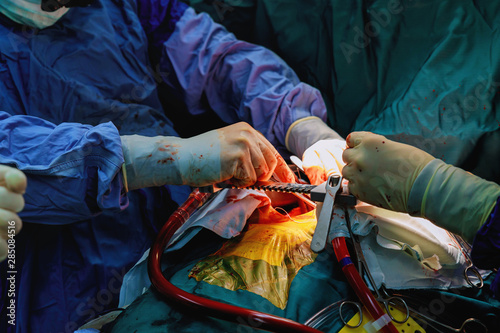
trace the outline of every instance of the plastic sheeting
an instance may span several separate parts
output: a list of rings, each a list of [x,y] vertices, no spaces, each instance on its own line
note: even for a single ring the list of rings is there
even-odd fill
[[[283,216],[268,206],[257,210],[258,223],[249,224],[247,230],[238,237],[227,241],[221,249],[195,265],[189,276],[205,282],[231,290],[247,290],[262,296],[281,309],[286,307],[290,285],[298,272],[303,266],[311,264],[317,256],[310,248],[310,244],[316,223],[314,211],[300,215],[292,214]]]

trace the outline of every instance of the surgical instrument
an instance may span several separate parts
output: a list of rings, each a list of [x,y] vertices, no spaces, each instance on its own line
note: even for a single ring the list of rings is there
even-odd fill
[[[276,332],[321,333],[318,330],[291,320],[261,312],[239,307],[224,303],[211,300],[197,295],[191,294],[173,285],[163,274],[161,267],[161,260],[164,250],[177,229],[186,222],[187,218],[208,198],[209,194],[205,193],[200,193],[196,188],[191,194],[187,201],[174,213],[164,225],[160,231],[151,249],[148,259],[148,273],[153,286],[170,301],[174,304],[185,307],[192,310],[198,310],[202,314],[233,322],[250,326],[256,325],[261,329]]]
[[[452,332],[459,333],[488,333],[488,329],[479,319],[473,318],[468,318],[464,320],[459,328],[455,328],[451,326],[444,323],[440,322],[433,318],[418,311],[414,308],[412,306],[408,306],[411,315],[415,320],[420,321],[432,328],[436,331],[440,333],[448,333]],[[404,297],[408,298],[408,296],[397,294],[393,295],[397,297],[403,299]]]
[[[199,187],[200,192],[205,193],[213,193],[220,189],[226,188],[239,189],[249,189],[276,192],[300,194],[310,195],[310,200],[317,202],[324,202],[326,191],[326,182],[319,185],[315,185],[296,183],[283,183],[272,179],[268,181],[258,181],[253,185],[245,187],[239,187],[226,183],[218,183],[214,185]],[[338,193],[336,197],[336,203],[341,205],[352,206],[356,204],[356,198],[351,195],[346,195],[342,193]]]
[[[370,323],[372,330],[390,333],[394,333],[398,332],[394,325],[390,316],[383,311],[380,305],[363,280],[360,274],[356,269],[351,259],[346,243],[345,238],[349,236],[349,232],[344,225],[332,217],[335,207],[339,204],[336,199],[338,193],[342,184],[342,177],[335,175],[330,175],[325,185],[325,192],[323,205],[313,237],[311,244],[311,249],[316,252],[323,250],[326,244],[327,238],[333,238],[332,243],[335,255],[349,283],[362,303],[375,321]],[[345,216],[346,222],[349,217],[347,210],[346,205],[341,205],[346,213]]]
[[[348,217],[348,212],[345,208],[346,219],[347,225],[356,255],[356,259],[358,266],[358,271],[362,277],[366,277],[376,296],[376,300],[384,305],[386,312],[392,320],[398,323],[405,323],[408,319],[410,315],[408,306],[402,297],[390,296],[382,285],[379,290],[376,285],[374,280],[370,272],[360,244],[358,236],[353,233],[349,218]],[[402,308],[404,311],[404,316],[403,320],[395,318],[391,311],[389,304],[397,308]],[[353,304],[360,309],[362,308],[355,302],[349,301],[344,301],[340,307],[340,311],[342,314],[342,309],[345,304]],[[360,321],[358,325],[353,327],[358,327],[362,321],[362,311],[359,312],[360,317]],[[345,319],[341,316],[341,318],[346,325]]]
[[[480,273],[473,263],[471,258],[469,254],[470,252],[470,246],[459,236],[449,231],[448,233],[458,246],[461,252],[465,259],[466,268],[464,270],[463,274],[466,281],[471,287],[475,287],[479,289],[483,287],[484,283],[483,279]],[[471,281],[471,276],[475,276],[478,280],[477,284]]]

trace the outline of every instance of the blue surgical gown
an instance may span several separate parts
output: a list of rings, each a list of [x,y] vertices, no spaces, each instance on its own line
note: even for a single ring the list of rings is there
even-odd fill
[[[181,186],[168,186],[125,192],[121,168],[123,161],[120,134],[161,135],[178,135],[171,118],[181,127],[183,120],[217,119],[224,124],[247,121],[260,131],[277,147],[283,148],[286,132],[292,122],[306,116],[326,117],[324,103],[318,90],[300,82],[294,72],[273,53],[261,47],[239,41],[204,14],[198,15],[184,4],[174,0],[96,0],[90,7],[74,7],[52,27],[38,30],[16,24],[0,14],[0,163],[16,166],[28,175],[25,209],[20,214],[25,226],[16,238],[14,269],[2,262],[0,331],[33,332],[71,332],[83,323],[116,306],[123,276],[150,245],[158,229],[176,206],[184,201],[191,189]],[[8,324],[9,287],[7,278],[15,277],[15,327]],[[192,125],[204,130],[204,123]]]

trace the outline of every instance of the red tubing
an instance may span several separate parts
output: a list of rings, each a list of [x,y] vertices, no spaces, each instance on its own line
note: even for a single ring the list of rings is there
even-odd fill
[[[161,269],[161,257],[165,248],[177,229],[181,226],[194,211],[197,207],[205,201],[209,194],[205,193],[201,193],[195,190],[188,199],[169,219],[164,225],[160,231],[150,251],[148,262],[148,270],[149,276],[154,287],[168,299],[171,303],[186,306],[194,310],[201,315],[206,315],[260,329],[276,332],[301,332],[320,333],[320,331],[294,321],[284,318],[235,306],[211,300],[188,293],[170,283],[164,276]]]
[[[350,259],[350,257],[344,237],[340,237],[333,239],[332,243],[338,261],[343,265],[342,270],[348,281],[363,305],[365,306],[372,317],[376,320],[385,315],[385,313],[363,280],[359,273]],[[380,329],[381,332],[388,333],[399,333],[399,332],[391,321]]]

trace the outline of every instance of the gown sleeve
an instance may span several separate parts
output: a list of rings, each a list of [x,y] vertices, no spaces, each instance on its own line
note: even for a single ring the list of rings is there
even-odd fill
[[[491,214],[486,222],[476,234],[472,244],[471,259],[478,268],[487,269],[496,269],[500,267],[500,197],[498,197],[496,206],[493,209]],[[490,287],[497,299],[500,299],[500,274],[497,273]]]
[[[159,5],[162,1],[144,0],[138,2],[139,17],[148,37],[153,58],[159,58],[159,71],[172,92],[182,99],[190,113],[197,115],[212,110],[226,123],[245,121],[264,134],[273,145],[284,147],[287,129],[297,119],[315,115],[326,121],[326,108],[320,92],[311,86],[301,82],[295,73],[282,59],[266,48],[238,40],[221,25],[216,23],[206,14],[196,14],[194,10],[176,1],[165,1],[164,7]]]
[[[105,210],[120,211],[129,204],[124,187],[121,169],[123,162],[123,155],[119,133],[112,123],[104,123],[94,127],[75,123],[63,123],[57,126],[49,122],[36,117],[21,115],[12,116],[0,110],[0,163],[13,166],[23,171],[29,180],[25,196],[25,208],[19,215],[24,221],[36,223],[53,224],[67,224],[87,219]]]

